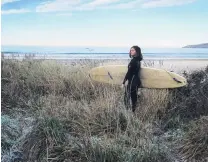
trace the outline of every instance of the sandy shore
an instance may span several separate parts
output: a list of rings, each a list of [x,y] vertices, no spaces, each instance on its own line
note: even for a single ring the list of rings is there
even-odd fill
[[[150,59],[152,60],[144,59],[142,62],[142,66],[145,67],[149,67],[160,68],[179,73],[183,73],[185,71],[189,72],[194,70],[198,70],[206,68],[208,65],[208,59],[178,59],[158,60]],[[104,60],[100,59],[100,60],[77,59],[75,60],[60,60],[57,62],[61,62],[65,64],[73,64],[77,62],[84,64],[91,63],[95,66],[110,65],[128,65],[128,64],[130,60],[126,60],[122,59],[123,60],[117,60],[119,59],[114,60],[108,59],[110,60]]]
[[[149,67],[160,68],[175,72],[180,73],[184,72],[184,70],[188,72],[195,70],[197,70],[204,69],[207,65],[208,67],[208,59],[187,59],[183,60],[179,59],[173,59],[171,60],[143,60],[142,62],[142,66],[145,67]],[[103,63],[101,63],[101,65],[105,65],[120,64],[128,64],[129,60],[113,60],[111,61],[107,61]]]
[[[206,68],[208,65],[208,59],[165,59],[161,60],[155,59],[144,59],[142,62],[142,66],[145,67],[149,67],[160,68],[165,69],[169,71],[173,71],[178,73],[182,73],[185,71],[189,72],[194,70],[198,70]],[[84,65],[91,64],[92,66],[111,65],[128,65],[130,59],[120,59],[122,60],[117,59],[113,60],[114,59],[68,59],[64,60],[60,59],[58,60],[52,60],[60,63],[62,63],[66,65],[73,65],[77,63],[80,64]]]
[[[206,68],[207,65],[208,67],[208,60],[165,60],[163,63],[162,67],[167,69],[168,70],[172,70],[179,73],[183,72],[184,70],[189,71],[198,70]],[[157,66],[159,66],[158,64]]]

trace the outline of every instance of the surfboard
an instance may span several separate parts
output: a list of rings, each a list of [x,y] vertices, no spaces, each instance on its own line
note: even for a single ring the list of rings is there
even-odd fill
[[[140,76],[142,84],[141,87],[144,88],[178,88],[187,85],[187,79],[183,77],[176,73],[161,69],[146,67],[141,67]],[[101,66],[93,68],[89,71],[89,77],[93,80],[98,82],[116,85],[121,85],[128,69],[129,68],[125,65],[108,65],[104,66]]]

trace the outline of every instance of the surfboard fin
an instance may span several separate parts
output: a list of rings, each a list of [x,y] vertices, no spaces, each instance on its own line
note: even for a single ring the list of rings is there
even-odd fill
[[[109,72],[108,73],[109,77],[113,80],[113,78]]]
[[[177,82],[178,83],[183,83],[174,77],[173,80]],[[172,76],[166,69],[165,71],[172,77]],[[172,72],[172,71],[171,70],[171,72]]]
[[[183,83],[175,78],[173,78],[173,80],[179,83]]]

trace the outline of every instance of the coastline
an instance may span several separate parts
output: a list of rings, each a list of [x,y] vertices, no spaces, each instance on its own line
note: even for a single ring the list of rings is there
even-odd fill
[[[164,60],[156,59],[144,59],[142,62],[142,67],[148,67],[164,69],[170,71],[177,72],[175,73],[181,74],[185,71],[187,72],[191,72],[197,70],[204,70],[208,65],[208,59],[162,59]],[[80,64],[81,66],[90,65],[90,67],[102,66],[109,65],[125,65],[127,66],[130,60],[131,59],[120,59],[122,60],[116,59],[81,59],[61,60],[56,60],[54,59],[53,61],[64,64],[64,65],[69,66],[77,64],[78,65]]]
[[[203,69],[207,66],[208,66],[208,59],[192,58],[182,58],[184,59],[176,58],[161,59],[155,58],[144,58],[143,62],[142,60],[142,65],[143,67],[147,67],[162,68],[167,70],[172,71],[179,73],[181,73],[185,71],[190,72],[194,70],[198,70]],[[84,65],[91,64],[91,66],[96,66],[111,65],[115,64],[120,65],[126,65],[129,63],[130,59],[90,59],[89,58],[87,59],[79,58],[81,59],[76,58],[70,59],[39,59],[29,58],[29,60],[38,60],[53,61],[67,65],[81,64]],[[22,61],[22,59],[18,59],[16,60]],[[8,58],[3,58],[6,59]]]
[[[200,70],[206,68],[208,65],[208,59],[166,59],[162,60],[154,59],[144,59],[142,62],[142,66],[145,67],[149,67],[167,69],[165,70],[173,71],[178,73],[182,73],[185,71],[190,72],[196,70]],[[123,64],[127,65],[129,61],[129,59],[123,60],[114,60],[108,59],[110,60],[94,60],[94,62],[100,62],[99,66],[106,65],[112,65],[114,64],[125,65]],[[75,59],[74,62],[76,62]]]

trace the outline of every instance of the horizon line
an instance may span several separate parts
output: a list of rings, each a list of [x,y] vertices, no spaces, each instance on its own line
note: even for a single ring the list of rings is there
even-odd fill
[[[135,45],[137,45],[141,48],[184,48],[182,47],[186,46],[188,45],[180,46],[142,46],[137,44],[133,44],[129,46],[127,45],[124,46],[120,45],[113,45],[115,46],[109,45],[42,45],[38,44],[40,45],[36,44],[38,45],[32,44],[31,45],[25,44],[1,44],[1,47],[6,46],[22,46],[31,47],[29,46],[34,47],[36,46],[41,47],[79,47],[86,48],[93,47],[112,48],[129,48]]]

